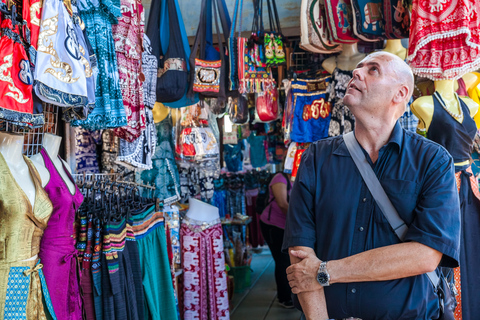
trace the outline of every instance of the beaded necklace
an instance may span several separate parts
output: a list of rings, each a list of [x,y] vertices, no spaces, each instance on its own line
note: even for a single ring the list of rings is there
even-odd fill
[[[460,112],[460,114],[458,114],[454,113],[447,108],[439,92],[435,90],[434,95],[440,103],[441,105],[447,112],[449,114],[455,119],[460,122],[463,118],[464,114],[463,115],[463,110],[457,93],[454,93],[456,100],[457,100]]]

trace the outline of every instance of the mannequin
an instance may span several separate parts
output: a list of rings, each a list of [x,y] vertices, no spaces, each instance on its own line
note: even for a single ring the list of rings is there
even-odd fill
[[[58,157],[58,154],[62,138],[56,135],[45,133],[43,139],[42,143],[42,147],[45,149],[53,163],[58,172],[68,187],[69,191],[73,194],[75,193],[75,185],[72,181],[69,175],[71,172],[71,170],[67,163]],[[41,177],[42,182],[42,186],[45,187],[50,179],[50,174],[46,168],[45,163],[41,154],[38,153],[31,157],[31,159],[38,171]],[[70,171],[68,173],[64,170]]]
[[[386,45],[383,51],[391,53],[396,55],[402,59],[404,61],[407,57],[407,49],[403,47],[403,46],[400,39],[388,39],[390,40],[386,40]]]
[[[470,72],[472,73],[467,73],[461,77],[465,84],[467,90],[470,96],[471,89],[472,91],[478,84],[480,80],[478,74],[474,72]],[[416,88],[421,92],[414,93],[420,95],[425,96],[433,94],[435,89],[433,81],[429,80],[426,80],[416,84]],[[454,81],[454,89],[456,92],[459,88],[458,81]]]
[[[322,66],[325,70],[331,74],[334,72],[335,68],[342,70],[354,70],[359,62],[367,55],[359,52],[358,49],[357,43],[352,44],[343,44],[343,50],[338,56],[334,56],[326,59],[322,64]]]
[[[413,102],[411,106],[412,111],[419,119],[419,123],[418,127],[419,131],[427,131],[431,123],[434,110],[434,100],[433,96],[422,96]],[[434,82],[435,90],[439,92],[449,111],[455,114],[459,114],[460,110],[459,102],[457,102],[454,88],[456,80],[440,80]],[[473,118],[478,111],[479,105],[469,98],[458,98],[465,102],[470,112],[470,116]],[[468,161],[460,163],[455,163],[456,166],[460,166],[468,164]],[[457,120],[461,123],[463,119]]]
[[[215,220],[220,219],[219,213],[219,209],[216,207],[196,199],[197,198],[189,198],[189,209],[186,214],[187,217],[194,220],[205,222],[211,222]]]
[[[23,156],[24,135],[20,134],[0,132],[0,152],[5,160],[12,174],[20,188],[23,190],[33,207],[35,200],[36,193],[35,186],[28,167]]]

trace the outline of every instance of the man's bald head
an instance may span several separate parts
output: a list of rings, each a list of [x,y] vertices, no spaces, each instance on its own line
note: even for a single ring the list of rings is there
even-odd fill
[[[406,104],[409,101],[413,93],[414,87],[414,77],[413,73],[411,69],[406,62],[397,56],[391,53],[383,51],[375,52],[367,56],[363,61],[364,61],[370,58],[384,58],[391,65],[391,69],[395,74],[394,78],[397,84],[404,85],[408,87],[409,94],[406,100]]]

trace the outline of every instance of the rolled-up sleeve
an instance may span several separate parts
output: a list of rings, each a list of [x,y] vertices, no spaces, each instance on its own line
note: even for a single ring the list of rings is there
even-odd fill
[[[460,245],[461,219],[459,199],[456,183],[454,163],[452,158],[441,148],[432,162],[432,166],[425,178],[422,189],[418,198],[418,202],[414,214],[415,218],[409,228],[404,241],[416,241],[441,252],[444,256],[441,262],[441,266],[450,267],[457,267],[459,259]]]
[[[288,247],[301,246],[315,248],[316,240],[316,231],[314,207],[315,191],[316,185],[315,181],[316,177],[315,170],[315,145],[311,145],[303,154],[295,182],[291,192],[289,207],[286,220],[286,224],[282,249],[284,252],[288,252]]]

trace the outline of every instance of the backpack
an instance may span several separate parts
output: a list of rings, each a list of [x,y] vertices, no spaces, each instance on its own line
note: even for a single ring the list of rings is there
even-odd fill
[[[263,177],[259,177],[259,185],[261,186],[259,189],[259,193],[256,200],[256,212],[261,215],[262,213],[268,205],[269,206],[274,199],[270,200],[270,184],[273,178],[276,174],[269,174]],[[286,173],[282,172],[281,173],[287,181],[287,202],[289,202],[289,192],[291,188],[291,184],[288,177]]]

